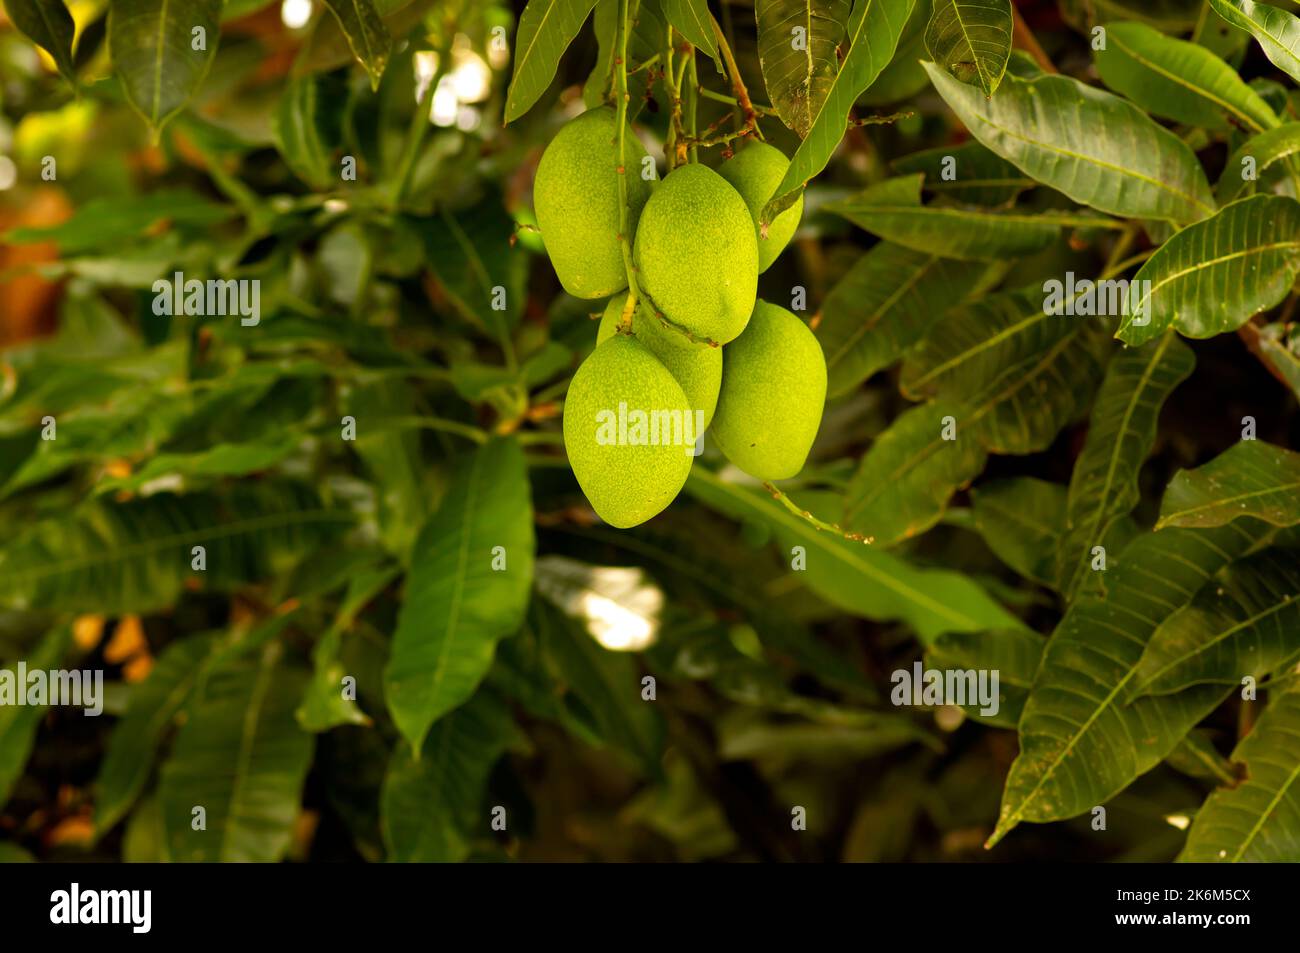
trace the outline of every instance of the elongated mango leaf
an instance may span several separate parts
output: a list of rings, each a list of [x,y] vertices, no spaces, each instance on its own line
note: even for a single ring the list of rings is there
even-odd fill
[[[490,199],[460,214],[445,210],[436,216],[421,221],[418,226],[424,241],[427,262],[456,309],[469,321],[491,333],[498,339],[519,322],[525,310],[525,283],[529,257],[526,251],[513,245],[514,223],[504,211],[499,199]],[[493,290],[496,286],[505,288],[505,301],[499,302]]]
[[[1272,698],[1268,707],[1252,730],[1237,746],[1231,758],[1246,765],[1249,778],[1236,787],[1211,793],[1197,813],[1184,848],[1177,859],[1182,862],[1294,862],[1300,854],[1300,724],[1300,689],[1293,688]]]
[[[1016,627],[1020,624],[972,580],[957,572],[919,569],[877,547],[830,536],[773,502],[766,494],[730,483],[697,465],[688,480],[686,490],[709,507],[736,519],[755,520],[773,530],[787,553],[793,545],[805,546],[809,567],[800,577],[811,589],[841,609],[875,620],[902,619],[910,624],[925,643],[944,632]]]
[[[1300,653],[1300,553],[1288,549],[1272,548],[1225,568],[1216,578],[1215,584],[1203,590],[1192,604],[1172,616],[1156,632],[1147,645],[1131,687],[1130,697],[1169,694],[1200,684],[1238,685],[1246,675],[1259,679],[1282,668]]]
[[[1237,329],[1253,315],[1279,304],[1287,294],[1300,270],[1300,202],[1285,196],[1256,195],[1233,203],[1205,221],[1192,225],[1172,237],[1142,266],[1130,287],[1126,317],[1117,336],[1130,345],[1139,345],[1172,328],[1192,338],[1203,338]]]
[[[1173,335],[1168,334],[1146,348],[1122,351],[1111,363],[1092,412],[1087,440],[1075,466],[1069,487],[1066,526],[1058,553],[1058,588],[1068,598],[1073,596],[1084,580],[1094,557],[1093,548],[1102,545],[1107,551],[1107,570],[1115,554],[1114,528],[1139,502],[1138,474],[1154,443],[1160,410],[1173,389],[1191,374],[1196,360],[1191,350]]]
[[[156,131],[188,103],[205,77],[214,59],[219,39],[219,24],[222,2],[218,0],[114,0],[110,9],[107,37],[114,68],[121,79],[128,101]]]
[[[1235,784],[1236,777],[1231,764],[1216,748],[1210,738],[1208,730],[1198,728],[1189,733],[1175,748],[1165,761],[1169,766],[1191,777],[1200,778],[1226,784]]]
[[[148,780],[156,753],[167,730],[174,725],[196,685],[204,662],[213,650],[213,637],[200,634],[172,644],[160,655],[146,679],[133,689],[125,715],[114,728],[96,784],[95,827],[99,836],[108,831],[129,811]]]
[[[1061,75],[1043,75],[1027,80],[1008,73],[997,95],[990,98],[957,80],[931,62],[925,66],[936,89],[977,140],[1039,182],[1053,187],[1078,202],[1118,216],[1158,219],[1179,223],[1198,221],[1214,212],[1214,201],[1200,163],[1185,144],[1128,101]]]
[[[1252,137],[1242,144],[1225,164],[1223,174],[1216,186],[1216,196],[1221,205],[1225,205],[1235,199],[1253,183],[1260,181],[1265,171],[1278,162],[1290,158],[1300,152],[1300,123],[1289,122]]]
[[[22,774],[34,743],[36,732],[46,709],[46,705],[9,703],[0,705],[0,807],[7,802],[14,784]],[[71,626],[61,625],[47,633],[24,660],[28,671],[59,669],[71,644]],[[12,684],[17,682],[16,669],[6,666],[9,671],[6,680]]]
[[[1222,525],[1240,517],[1249,516],[1283,527],[1300,523],[1300,453],[1255,440],[1242,440],[1202,467],[1178,472],[1171,481],[1162,501],[1158,529],[1166,526],[1209,527]]]
[[[986,96],[993,96],[1006,70],[1012,47],[1013,20],[1010,0],[934,0],[931,17],[925,32],[925,44],[931,58],[961,82],[979,86]]]
[[[975,526],[996,556],[1022,576],[1048,586],[1055,586],[1055,560],[1060,536],[1066,520],[1067,490],[1061,485],[1031,477],[1017,477],[984,483],[973,489],[971,495]]]
[[[1209,0],[1214,11],[1231,24],[1253,35],[1270,61],[1300,83],[1300,19],[1288,11],[1251,0]]]
[[[826,210],[839,215],[880,237],[913,250],[964,260],[999,260],[1032,254],[1042,250],[1059,238],[1063,227],[1107,227],[1113,224],[1110,220],[1055,212],[995,211],[980,207],[966,208],[938,205],[922,206],[919,200],[924,174],[881,181],[854,197],[825,205]]]
[[[491,835],[490,815],[480,804],[491,769],[518,735],[509,706],[487,690],[478,692],[469,702],[439,721],[428,734],[418,758],[405,746],[399,746],[392,754],[380,794],[383,837],[390,862],[459,862],[468,858],[476,830],[483,836]]]
[[[988,271],[984,265],[950,260],[883,241],[862,256],[831,290],[822,304],[816,332],[826,358],[828,374],[828,393],[834,396],[849,391],[875,373],[898,360],[949,309],[977,290]]]
[[[377,90],[391,53],[392,41],[388,28],[376,7],[374,0],[324,0],[325,5],[331,10],[355,57],[368,72],[372,89]]]
[[[275,114],[273,130],[277,147],[289,168],[306,183],[318,189],[326,189],[340,180],[341,171],[333,165],[333,152],[341,140],[343,115],[339,105],[347,96],[346,83],[339,77],[328,74],[314,74],[292,78],[284,88]]]
[[[1024,628],[978,633],[948,633],[939,637],[925,654],[928,668],[998,671],[998,711],[984,714],[979,703],[962,705],[963,709],[972,717],[999,727],[1015,729],[1019,721],[1047,641],[1036,633]]]
[[[75,24],[63,0],[5,0],[5,9],[15,26],[53,58],[61,74],[75,85],[76,79],[72,56],[72,50],[75,33]]]
[[[828,0],[822,3],[811,0],[756,0],[755,9],[758,33],[758,52],[763,78],[772,104],[781,120],[802,139],[808,135],[830,91],[839,69],[836,49],[845,37],[852,4],[849,0]]]
[[[1260,330],[1258,340],[1261,351],[1265,354],[1295,395],[1300,399],[1300,335],[1294,327],[1279,323],[1265,326]]]
[[[785,175],[759,216],[762,222],[769,223],[795,202],[807,182],[823,170],[844,136],[851,107],[891,60],[916,0],[857,0],[846,27],[847,54],[815,116],[803,141],[791,159]]]
[[[1171,529],[1139,536],[1125,551],[1125,572],[1114,574],[1104,597],[1083,595],[1070,608],[1050,638],[1019,724],[1020,752],[1007,777],[997,826],[987,845],[991,847],[1022,821],[1045,822],[1077,816],[1108,800],[1170,754],[1189,730],[1220,703],[1225,693],[1221,687],[1202,686],[1171,696],[1145,697],[1125,705],[1124,698],[1148,641],[1162,622],[1190,601],[1215,573],[1269,536],[1270,528],[1258,522],[1242,521],[1213,530]]]
[[[562,56],[595,5],[597,0],[530,0],[520,18],[514,49],[514,71],[507,94],[504,118],[506,125],[524,115],[544,93],[552,81]]]
[[[893,168],[901,174],[921,172],[925,175],[924,190],[967,204],[994,206],[1009,204],[1024,191],[1035,187],[1038,183],[1025,175],[1016,167],[977,142],[973,140],[956,146],[944,146],[912,154],[892,162]]]
[[[497,641],[515,632],[522,623],[532,582],[535,543],[529,483],[522,449],[511,439],[491,441],[460,461],[442,505],[426,524],[416,542],[385,678],[388,706],[399,729],[415,751],[419,751],[432,724],[471,696],[489,669]]]
[[[161,494],[122,503],[95,501],[62,515],[40,521],[0,550],[0,601],[9,606],[107,613],[138,612],[173,605],[188,578],[212,590],[274,575],[323,543],[353,520],[348,512],[324,507],[311,491],[297,485],[269,481],[239,485],[227,493]],[[206,569],[196,569],[194,547],[203,547]]]
[[[717,62],[718,58],[718,49],[711,15],[708,8],[707,0],[664,0],[664,12],[670,24],[694,46],[702,50]]]
[[[301,803],[301,792],[313,750],[312,737],[300,729],[293,715],[306,683],[306,673],[282,660],[283,645],[274,640],[212,660],[161,775],[159,797],[169,850],[173,859],[184,862],[274,862],[287,851]],[[194,808],[203,807],[204,826],[198,830]]]
[[[1105,47],[1094,52],[1097,69],[1106,85],[1156,115],[1188,124],[1226,132],[1238,127],[1256,134],[1279,125],[1276,113],[1226,62],[1200,45],[1164,35],[1146,24],[1131,23],[1113,23],[1106,27]]]

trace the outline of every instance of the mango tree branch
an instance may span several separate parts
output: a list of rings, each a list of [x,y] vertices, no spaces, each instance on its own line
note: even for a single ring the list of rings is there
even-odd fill
[[[724,60],[726,70],[743,117],[744,132],[754,134],[759,140],[763,138],[757,122],[758,115],[749,96],[730,46],[724,33],[717,20],[710,16],[718,46]]]
[[[628,201],[626,171],[626,149],[628,92],[627,53],[629,22],[629,0],[619,0],[619,11],[617,27],[618,38],[615,56],[617,151],[617,165],[619,200],[619,237],[628,285],[628,295],[618,327],[619,332],[629,333],[632,327],[633,315],[639,296],[639,289],[636,277],[629,238]]]

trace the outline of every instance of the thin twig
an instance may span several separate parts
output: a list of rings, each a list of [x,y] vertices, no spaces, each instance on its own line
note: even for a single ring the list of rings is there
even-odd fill
[[[619,194],[619,237],[628,285],[628,295],[619,324],[619,331],[630,332],[639,292],[628,234],[629,230],[626,161],[627,108],[629,99],[627,75],[627,50],[629,23],[629,0],[619,0],[618,41],[615,57],[615,74],[617,93],[616,114],[617,136],[617,167]]]
[[[826,522],[816,517],[810,512],[799,507],[782,491],[770,482],[763,482],[764,488],[791,513],[814,526],[818,530],[828,532],[849,540],[869,545],[874,542],[874,537],[868,537],[861,534],[847,532],[838,525]]]
[[[718,21],[710,16],[719,49],[726,65],[726,69],[744,121],[744,128],[761,140],[763,138],[757,122],[758,116],[751,101],[730,46]]]

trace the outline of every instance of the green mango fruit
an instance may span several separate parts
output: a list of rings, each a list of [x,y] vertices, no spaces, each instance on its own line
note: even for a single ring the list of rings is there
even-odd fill
[[[654,191],[644,208],[635,237],[634,256],[641,287],[658,313],[699,340],[725,344],[740,335],[752,311],[757,288],[758,252],[753,221],[743,199],[719,174],[700,164],[687,164],[672,171]]]
[[[746,203],[755,226],[759,259],[758,273],[764,273],[777,258],[792,238],[799,225],[804,205],[804,198],[801,194],[796,203],[779,215],[770,223],[766,239],[762,235],[759,225],[760,213],[784,177],[789,164],[788,158],[778,149],[764,142],[752,141],[718,168],[718,173],[731,184]]]
[[[787,479],[800,473],[819,428],[824,407],[828,373],[822,349],[813,332],[797,317],[784,308],[759,300],[744,332],[724,350],[723,380],[712,431],[716,443],[729,460],[751,476],[763,480]]]
[[[703,344],[682,346],[678,341],[687,341],[683,335],[667,327],[650,310],[638,304],[632,324],[632,335],[646,346],[670,372],[682,388],[691,409],[703,411],[703,428],[707,428],[714,416],[721,384],[723,361],[722,348]],[[615,334],[621,319],[626,295],[616,295],[608,302],[600,322],[597,338],[598,346]]]
[[[685,393],[666,367],[637,338],[617,333],[596,348],[581,365],[570,383],[564,406],[563,425],[564,442],[573,474],[597,514],[612,527],[627,528],[643,523],[665,509],[685,485],[693,460],[696,438],[696,415],[691,412]]]
[[[577,117],[564,126],[546,148],[539,163],[534,184],[534,209],[545,247],[561,284],[569,294],[586,299],[605,297],[627,287],[626,271],[619,234],[619,185],[616,113],[609,107],[597,107]],[[651,192],[651,183],[640,176],[645,150],[629,126],[625,134],[625,161],[629,236],[635,231],[639,216]]]

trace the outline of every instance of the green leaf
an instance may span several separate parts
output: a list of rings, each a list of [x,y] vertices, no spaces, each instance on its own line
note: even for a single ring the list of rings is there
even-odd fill
[[[219,39],[219,24],[222,0],[113,0],[109,14],[108,33],[109,47],[114,67],[121,79],[128,101],[156,131],[188,103],[204,79],[214,59]],[[200,36],[204,49],[194,49]]]
[[[1041,75],[1028,80],[1008,74],[996,95],[990,98],[953,78],[933,63],[926,63],[926,69],[936,89],[977,140],[1039,182],[1049,185],[1080,203],[1118,216],[1157,219],[1180,223],[1198,221],[1214,212],[1214,200],[1200,164],[1188,146],[1128,101],[1061,75]]]
[[[839,68],[836,50],[845,37],[851,6],[850,0],[756,0],[755,9],[758,33],[758,54],[764,82],[771,102],[781,120],[802,139],[806,138],[830,92]]]
[[[143,789],[153,767],[154,758],[166,732],[174,725],[196,685],[203,665],[213,649],[212,636],[198,635],[173,643],[162,653],[146,679],[132,690],[125,715],[115,726],[96,782],[95,827],[98,835],[104,834],[126,815]]]
[[[1300,83],[1300,18],[1284,10],[1251,0],[1208,0],[1216,13],[1232,25],[1247,31],[1253,35],[1270,61],[1294,80]]]
[[[617,38],[618,0],[598,0],[593,18],[593,24],[598,44],[597,60],[584,86],[583,103],[590,108],[612,100],[611,84],[613,51]],[[667,27],[660,4],[651,0],[643,0],[633,5],[635,9],[628,36],[628,58],[631,69],[647,61],[661,51],[665,38]],[[646,91],[653,84],[652,69],[643,69],[628,76],[628,118],[631,122],[646,105]]]
[[[870,187],[855,197],[824,205],[827,211],[840,215],[877,236],[916,251],[965,260],[999,260],[1030,255],[1042,250],[1060,238],[1062,227],[1113,227],[1109,220],[1056,212],[995,211],[980,207],[966,208],[938,205],[921,206],[919,197],[924,174],[918,173],[902,178],[885,180]]]
[[[355,57],[363,66],[369,75],[372,89],[377,90],[391,52],[392,40],[388,28],[372,0],[323,0],[334,15]]]
[[[208,229],[234,218],[237,213],[233,208],[216,203],[190,190],[173,188],[154,191],[147,194],[91,199],[80,205],[71,218],[59,225],[46,228],[16,228],[5,234],[5,240],[17,244],[52,241],[58,243],[61,254],[68,256],[119,248],[124,239],[142,237],[165,222],[174,227]]]
[[[75,24],[63,0],[5,0],[5,7],[11,20],[18,29],[36,44],[46,50],[54,60],[61,74],[76,86],[76,78],[72,55],[75,32]]]
[[[1224,693],[1220,687],[1199,687],[1176,695],[1142,698],[1124,705],[1124,693],[1134,679],[1146,644],[1161,623],[1191,600],[1215,573],[1269,535],[1266,525],[1245,521],[1209,531],[1173,529],[1139,536],[1125,551],[1125,572],[1113,574],[1104,598],[1084,595],[1071,606],[1049,641],[1019,724],[1020,752],[1007,777],[998,824],[989,842],[990,848],[1022,821],[1045,822],[1073,817],[1107,801],[1170,754],[1189,730],[1220,703]]]
[[[737,519],[756,521],[771,528],[787,552],[793,544],[806,547],[809,568],[800,577],[817,594],[839,608],[867,618],[882,620],[901,619],[909,623],[927,643],[943,632],[1015,627],[1020,623],[993,600],[976,582],[957,572],[919,569],[879,548],[828,535],[773,502],[767,495],[725,481],[702,467],[694,466],[686,490],[709,507]]]
[[[1203,684],[1239,685],[1246,675],[1259,679],[1290,665],[1300,652],[1295,636],[1300,630],[1300,553],[1275,547],[1225,568],[1191,605],[1172,615],[1155,633],[1147,645],[1131,687],[1130,697],[1145,695],[1165,695]]]
[[[1196,339],[1236,330],[1255,314],[1277,305],[1285,298],[1300,271],[1300,203],[1290,197],[1259,195],[1237,201],[1207,220],[1185,228],[1172,237],[1142,266],[1130,286],[1126,316],[1117,336],[1130,345],[1140,345],[1171,328]]]
[[[412,387],[403,380],[387,379],[358,385],[346,394],[346,412],[361,422],[354,448],[371,474],[378,492],[378,518],[384,546],[401,561],[407,562],[416,537],[428,514],[430,501],[430,491],[426,480],[418,430],[387,427],[384,422],[390,418],[409,419],[415,415],[415,395]]]
[[[499,338],[518,324],[525,310],[525,283],[530,256],[525,249],[512,245],[514,223],[501,206],[499,199],[490,198],[457,215],[446,209],[418,224],[424,240],[427,263],[458,312],[471,322]],[[496,287],[505,288],[504,302],[497,302]],[[493,306],[504,303],[503,310]]]
[[[293,714],[305,686],[306,672],[281,662],[283,644],[275,640],[216,658],[206,672],[160,777],[159,798],[171,857],[180,862],[273,862],[281,859],[289,845],[301,802],[301,790],[312,758],[313,738],[298,727]],[[205,829],[193,829],[195,807],[205,809]]]
[[[520,17],[514,49],[515,55],[514,71],[507,94],[504,118],[506,125],[524,115],[548,88],[555,74],[562,56],[595,5],[597,0],[530,0]]]
[[[1111,361],[1091,415],[1087,439],[1074,468],[1069,487],[1065,531],[1061,539],[1057,563],[1058,590],[1071,599],[1089,573],[1094,547],[1105,546],[1108,571],[1117,552],[1115,530],[1139,502],[1138,474],[1154,443],[1161,408],[1170,394],[1195,368],[1193,351],[1169,333],[1147,348],[1124,350]]]
[[[1097,68],[1106,85],[1155,115],[1192,125],[1224,132],[1239,128],[1258,133],[1278,125],[1278,117],[1261,96],[1248,86],[1231,66],[1201,45],[1166,36],[1143,23],[1118,23],[1107,25],[1104,48],[1093,52]]]
[[[1294,688],[1271,699],[1270,704],[1250,733],[1237,746],[1231,758],[1246,765],[1249,777],[1237,787],[1212,792],[1197,813],[1185,847],[1177,859],[1181,862],[1294,862],[1300,854],[1300,746],[1300,690]]]
[[[1201,527],[1219,526],[1246,515],[1280,527],[1300,524],[1300,453],[1251,439],[1237,443],[1208,463],[1195,469],[1179,471],[1172,479],[1162,501],[1157,530],[1168,526]]]
[[[388,706],[401,733],[418,752],[432,724],[471,696],[490,668],[497,641],[517,631],[523,620],[532,583],[535,544],[529,482],[523,452],[515,441],[500,438],[481,447],[460,461],[441,507],[426,524],[416,541],[406,591],[385,676]]]
[[[893,161],[893,168],[902,174],[920,172],[925,175],[924,190],[967,204],[994,206],[1011,204],[1023,191],[1036,187],[1037,183],[1011,164],[976,141],[972,140],[956,146],[942,146],[909,155]]]
[[[1254,136],[1243,143],[1226,162],[1222,176],[1216,186],[1216,195],[1220,205],[1225,205],[1235,199],[1252,184],[1261,180],[1265,171],[1278,162],[1290,158],[1300,152],[1300,123],[1289,122]],[[1253,163],[1250,179],[1246,177],[1248,168]]]
[[[875,373],[898,360],[951,307],[966,298],[979,287],[988,269],[981,264],[953,261],[883,241],[862,256],[830,291],[822,304],[816,332],[827,360],[828,392],[832,397],[848,392]]]
[[[718,50],[711,16],[706,0],[664,0],[664,12],[669,22],[675,30],[694,46],[702,50],[717,62]]]
[[[203,493],[180,496],[161,494],[122,503],[94,501],[67,513],[41,520],[0,549],[0,604],[28,608],[51,608],[66,612],[135,613],[173,605],[188,578],[197,578],[207,588],[216,589],[274,575],[352,521],[349,512],[324,507],[313,493],[298,485],[267,482],[237,486],[227,493]],[[207,569],[201,573],[191,571],[194,546],[205,547]]]
[[[1282,324],[1272,324],[1259,329],[1259,347],[1268,358],[1295,395],[1300,399],[1300,336],[1294,327]]]
[[[998,87],[1006,70],[1012,47],[1013,19],[1010,0],[934,0],[932,14],[925,33],[926,47],[932,59],[961,82],[978,84],[986,96],[992,96]]]
[[[1165,761],[1169,766],[1191,777],[1200,778],[1230,784],[1235,783],[1236,779],[1231,763],[1219,753],[1209,737],[1210,733],[1207,729],[1194,729],[1175,748]]]
[[[157,453],[139,470],[126,477],[105,479],[96,484],[96,495],[116,493],[124,489],[136,492],[156,480],[166,480],[169,488],[190,487],[208,482],[213,478],[227,476],[242,476],[269,469],[293,453],[303,438],[298,433],[276,441],[241,444],[220,444],[192,453]]]
[[[845,135],[850,110],[857,99],[871,84],[892,58],[916,0],[857,0],[846,27],[848,51],[811,123],[807,134],[791,159],[785,175],[761,213],[761,221],[770,222],[795,202],[807,182],[823,170]]]
[[[517,733],[510,710],[495,694],[481,690],[468,702],[438,722],[428,734],[418,757],[401,744],[392,754],[380,794],[383,835],[390,862],[461,862],[469,856],[476,832],[482,837],[490,834],[490,817],[480,806],[491,769],[514,741]]]
[[[629,756],[647,777],[659,776],[664,743],[664,724],[654,705],[642,699],[641,672],[636,655],[605,648],[571,617],[543,600],[535,600],[532,618],[554,682],[567,688],[565,699],[572,713],[575,698],[598,738]]]
[[[1067,490],[1061,485],[1031,477],[1017,477],[984,483],[970,491],[975,527],[996,556],[1022,576],[1047,586],[1055,586],[1055,560],[1061,532],[1066,520]]]
[[[291,170],[306,183],[318,189],[327,189],[340,182],[340,168],[333,162],[333,153],[342,138],[342,113],[338,104],[346,99],[347,91],[346,83],[341,77],[328,74],[312,74],[290,79],[281,94],[274,119],[273,132],[277,148]]]
[[[35,735],[47,706],[32,704],[2,704],[0,708],[0,808],[8,801],[13,786],[22,775],[35,740]],[[50,630],[39,642],[25,659],[27,671],[59,669],[71,644],[71,626],[63,625]],[[5,681],[16,682],[17,674],[15,669],[7,666],[3,670],[9,674]]]
[[[976,633],[948,633],[939,637],[926,653],[927,667],[932,669],[981,670],[998,672],[999,708],[997,714],[983,715],[978,703],[961,706],[972,717],[999,727],[1015,729],[1019,721],[1047,641],[1035,632],[1020,628]]]

